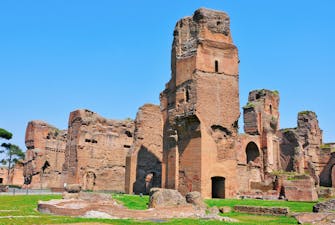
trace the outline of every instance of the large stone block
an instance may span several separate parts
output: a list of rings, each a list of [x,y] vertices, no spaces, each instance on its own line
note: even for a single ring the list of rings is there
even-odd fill
[[[301,175],[299,176],[295,176],[288,178],[291,180],[285,179],[283,182],[283,186],[285,193],[285,197],[290,201],[316,201],[318,200],[318,196],[317,191],[315,187],[314,180],[309,176],[305,175]]]
[[[156,188],[151,188],[150,193],[149,208],[171,207],[182,206],[187,204],[185,197],[180,194],[177,190],[170,189]]]

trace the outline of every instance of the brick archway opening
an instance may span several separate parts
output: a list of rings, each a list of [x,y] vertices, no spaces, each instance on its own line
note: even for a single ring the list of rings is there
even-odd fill
[[[253,142],[249,142],[246,148],[247,163],[246,161],[247,165],[250,162],[256,162],[259,157],[260,157],[260,153],[258,148],[256,144]]]
[[[212,198],[225,198],[225,178],[223,177],[216,176],[211,178],[212,182]]]

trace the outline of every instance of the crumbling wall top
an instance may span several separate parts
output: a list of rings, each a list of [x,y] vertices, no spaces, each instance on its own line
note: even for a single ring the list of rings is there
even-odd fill
[[[175,27],[174,34],[173,49],[177,57],[181,58],[189,57],[195,54],[199,42],[206,40],[207,41],[214,41],[215,43],[222,42],[220,43],[232,44],[232,39],[230,33],[230,21],[229,17],[226,13],[218,11],[202,8],[200,8],[194,12],[193,16],[186,17],[178,21]]]

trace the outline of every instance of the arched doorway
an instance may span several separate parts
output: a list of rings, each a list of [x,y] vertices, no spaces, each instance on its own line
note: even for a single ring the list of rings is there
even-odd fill
[[[246,163],[248,164],[250,162],[255,162],[255,163],[259,162],[259,158],[260,154],[259,150],[257,146],[254,142],[250,142],[250,144],[249,142],[246,148],[246,156],[247,160]]]
[[[212,198],[225,198],[225,178],[223,177],[216,176],[211,178],[212,182]]]

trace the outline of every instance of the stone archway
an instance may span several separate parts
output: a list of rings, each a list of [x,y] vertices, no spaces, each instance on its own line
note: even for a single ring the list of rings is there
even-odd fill
[[[258,163],[259,161],[260,153],[258,147],[254,142],[250,142],[250,144],[249,142],[246,148],[246,160],[247,158],[246,163],[248,164],[250,162]]]
[[[212,198],[225,198],[225,178],[223,177],[216,176],[211,178],[212,184]]]

